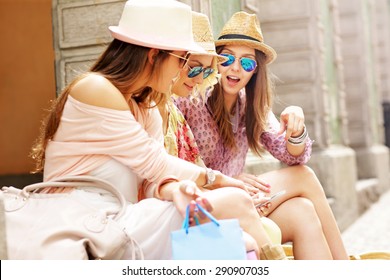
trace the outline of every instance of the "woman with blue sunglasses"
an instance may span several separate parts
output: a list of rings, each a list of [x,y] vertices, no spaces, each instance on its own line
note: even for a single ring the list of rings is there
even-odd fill
[[[261,259],[285,259],[285,253],[280,245],[281,239],[280,229],[273,221],[265,217],[260,219],[257,215],[255,207],[248,207],[248,202],[252,204],[250,197],[246,195],[247,199],[239,193],[237,189],[231,188],[220,188],[216,191],[213,186],[205,186],[200,188],[203,192],[204,197],[209,200],[213,207],[213,213],[220,218],[238,217],[243,229],[248,253],[248,257],[252,258],[261,254]],[[217,83],[217,65],[227,61],[227,58],[219,55],[216,52],[210,24],[207,16],[196,12],[192,12],[192,22],[194,41],[206,51],[206,54],[191,52],[186,63],[174,81],[171,90],[174,95],[181,97],[196,96],[195,93],[202,95],[207,88]],[[205,166],[190,128],[185,119],[173,102],[172,98],[168,98],[167,102],[161,102],[158,107],[163,120],[164,144],[168,153],[175,156],[203,167]],[[143,199],[147,197],[151,197],[154,194],[148,186],[142,188],[139,195],[139,199]],[[253,210],[258,224],[261,219],[262,229],[254,224],[251,220]],[[267,208],[268,198],[260,198],[255,199],[255,203],[265,202]],[[227,206],[232,202],[235,206]],[[247,205],[244,207],[237,207],[241,205]],[[167,199],[165,196],[161,199]]]
[[[272,82],[267,67],[276,57],[276,52],[263,42],[263,38],[257,17],[244,12],[238,12],[226,23],[216,43],[218,53],[228,59],[218,66],[220,81],[207,94],[203,102],[194,102],[189,99],[179,98],[176,103],[190,125],[204,161],[208,167],[239,179],[249,185],[259,189],[268,196],[285,190],[285,194],[275,198],[269,208],[259,209],[259,214],[275,221],[282,230],[282,242],[292,242],[295,259],[348,259],[337,224],[320,183],[314,172],[304,164],[310,159],[312,142],[305,127],[303,110],[297,106],[289,106],[280,114],[280,124],[272,111]],[[257,175],[244,173],[246,158],[249,148],[255,154],[260,155],[265,150],[290,167]],[[259,195],[255,193],[248,192],[253,196]]]

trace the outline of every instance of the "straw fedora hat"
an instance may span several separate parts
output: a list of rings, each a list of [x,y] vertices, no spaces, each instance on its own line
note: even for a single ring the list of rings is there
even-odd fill
[[[234,14],[230,19],[224,26],[218,38],[215,42],[215,46],[229,45],[234,44],[243,45],[262,51],[266,56],[266,63],[268,64],[274,61],[277,55],[273,48],[265,44],[260,26],[259,20],[255,14],[249,14],[245,12],[241,11]]]
[[[168,50],[191,51],[205,53],[204,49],[199,46],[194,42],[192,34],[192,19],[190,6],[174,0],[128,0],[125,5],[118,26],[110,26],[109,29],[113,37],[119,40],[129,43],[147,47]]]
[[[194,41],[208,53],[206,54],[216,57],[218,63],[223,63],[229,59],[216,53],[214,39],[212,33],[211,24],[210,26],[209,18],[204,14],[192,11],[192,25]]]

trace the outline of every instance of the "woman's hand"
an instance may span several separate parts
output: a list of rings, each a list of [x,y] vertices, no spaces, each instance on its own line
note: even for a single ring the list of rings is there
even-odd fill
[[[252,196],[252,199],[257,211],[258,212],[260,216],[266,216],[268,213],[271,206],[270,197],[265,195],[264,193],[262,194],[258,193],[260,194]]]
[[[302,134],[304,130],[304,114],[302,108],[297,106],[289,106],[284,109],[280,116],[280,126],[279,135],[286,131],[285,137],[286,141],[289,137],[296,137],[302,135]]]
[[[211,184],[203,186],[203,189],[207,189],[210,190],[225,187],[236,187],[244,190],[251,194],[252,193],[257,193],[259,190],[247,184],[243,181],[229,176],[227,176],[218,171],[214,170],[213,172],[215,173],[216,178],[213,184]]]
[[[270,192],[270,185],[259,179],[257,176],[245,173],[243,173],[233,178],[225,175],[218,171],[214,171],[216,174],[216,179],[214,184],[204,186],[205,189],[214,189],[224,187],[236,187],[244,190],[250,194],[251,196],[256,195],[263,192],[268,193]]]
[[[265,182],[261,180],[256,176],[251,174],[244,173],[238,174],[240,175],[233,177],[244,182],[248,192],[250,195],[254,195],[259,193],[259,191],[261,192],[270,193],[271,186]]]
[[[188,180],[183,180],[183,181],[171,183],[169,184],[175,184],[177,185],[172,192],[174,204],[184,218],[186,214],[186,209],[189,204],[190,206],[190,224],[194,219],[192,218],[196,215],[201,219],[205,219],[203,213],[197,211],[196,202],[209,212],[212,212],[212,207],[208,200],[203,197],[203,192],[196,186],[195,182]]]

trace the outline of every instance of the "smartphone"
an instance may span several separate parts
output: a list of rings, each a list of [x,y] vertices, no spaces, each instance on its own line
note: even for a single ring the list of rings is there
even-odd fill
[[[286,193],[286,190],[282,190],[282,191],[276,193],[270,197],[270,199],[262,203],[255,205],[256,209],[257,208],[264,206],[269,202],[270,202],[277,197]]]

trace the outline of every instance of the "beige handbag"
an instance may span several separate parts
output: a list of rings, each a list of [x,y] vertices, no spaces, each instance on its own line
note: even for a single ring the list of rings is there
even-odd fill
[[[3,187],[6,229],[8,259],[120,259],[123,255],[136,257],[136,253],[142,255],[135,243],[126,233],[118,221],[126,209],[126,201],[122,194],[113,187],[109,182],[90,176],[74,176],[61,178],[48,182],[42,182],[26,186],[22,190],[11,187]],[[103,211],[79,196],[80,192],[74,191],[66,193],[52,194],[37,193],[37,190],[47,187],[76,187],[80,189],[89,187],[98,188],[110,193],[118,200],[118,208],[107,211]]]

